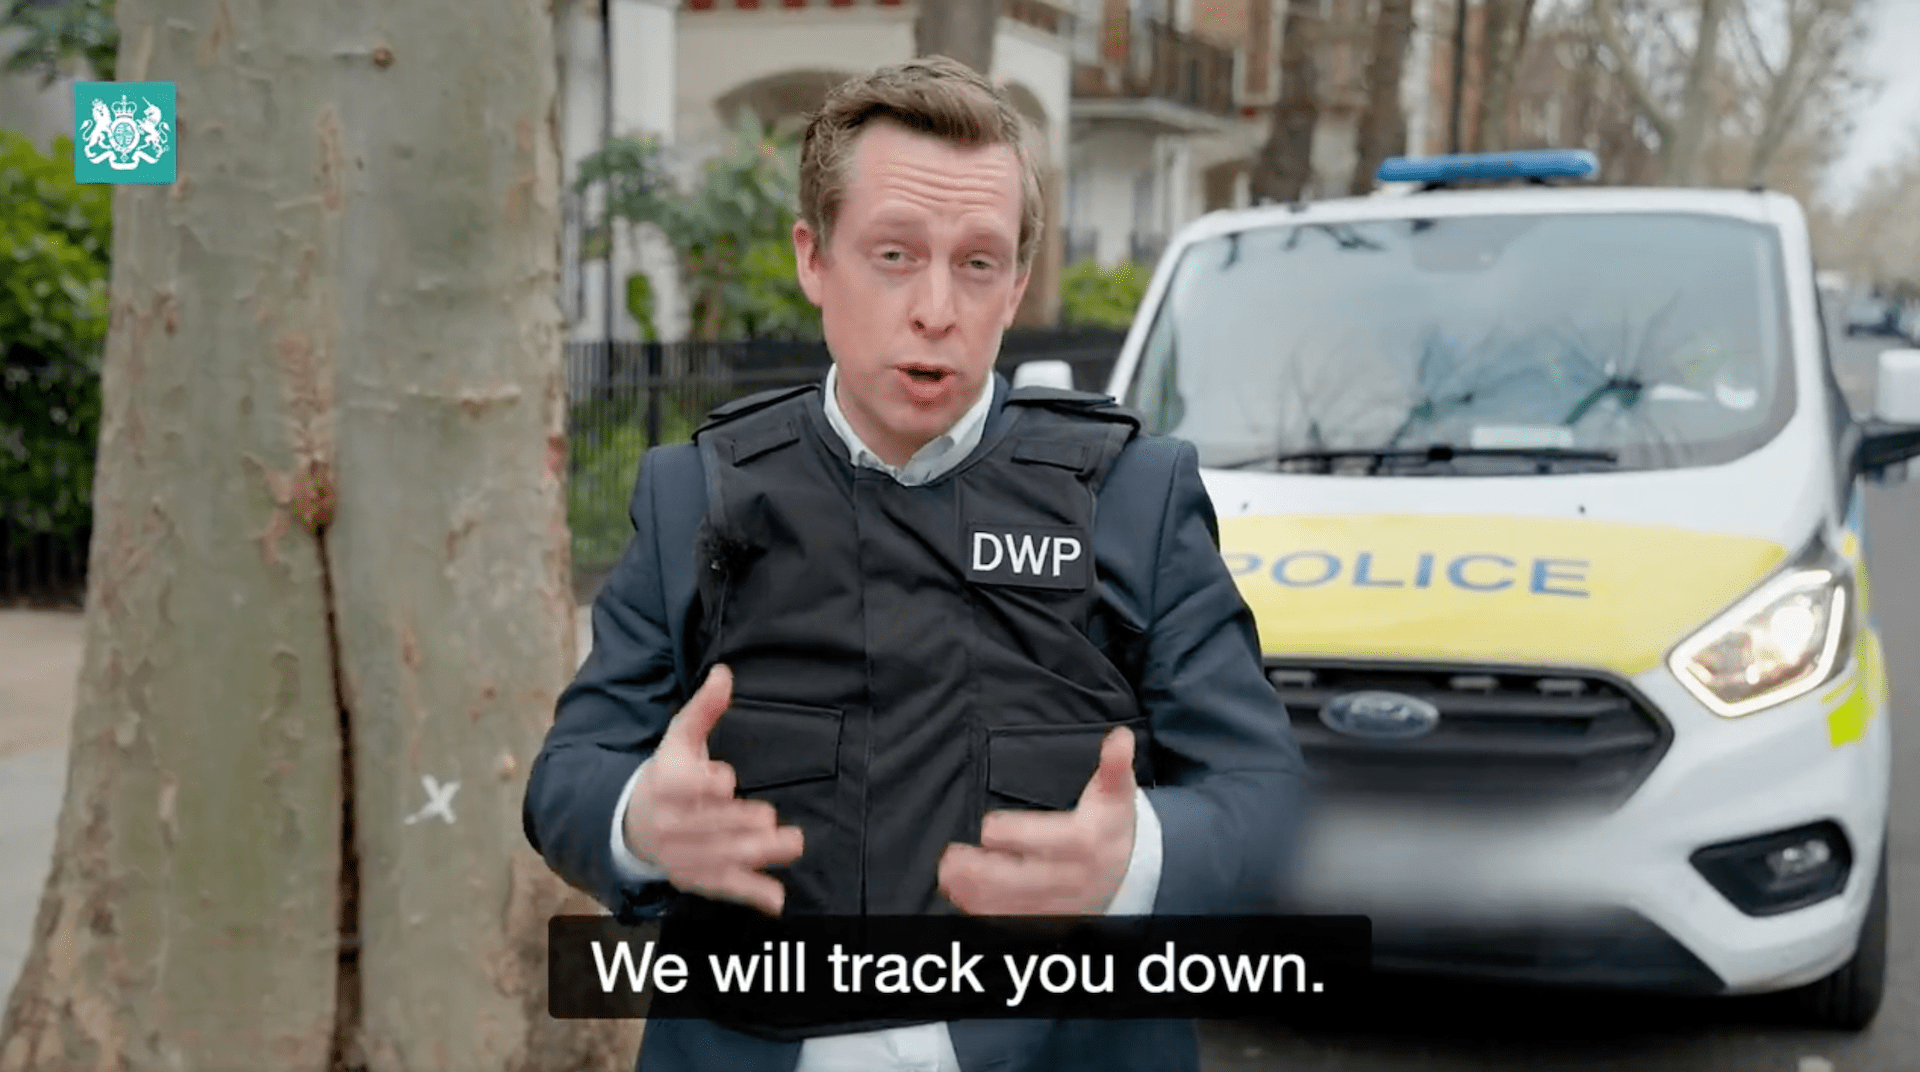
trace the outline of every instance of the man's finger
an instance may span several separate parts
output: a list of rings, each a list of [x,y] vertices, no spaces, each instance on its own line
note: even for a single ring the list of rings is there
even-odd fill
[[[738,780],[731,766],[723,762],[706,760],[680,752],[670,752],[670,761],[662,764],[653,776],[654,790],[662,800],[686,803],[697,801],[734,799]]]
[[[1011,811],[991,811],[983,820],[979,840],[980,847],[993,852],[1032,856],[1048,856],[1070,850],[1079,826],[1072,813]]]
[[[1006,915],[1051,914],[1072,910],[1077,888],[1072,867],[1050,861],[1014,857],[963,845],[949,845],[939,865],[940,889],[956,907],[971,915]]]
[[[732,674],[729,668],[723,665],[715,665],[701,686],[669,723],[661,747],[705,758],[707,740],[718,720],[731,705]]]
[[[708,765],[708,793],[714,797],[734,797],[737,786],[737,776],[732,766],[724,762],[710,761]]]
[[[712,897],[741,903],[757,909],[770,916],[781,916],[784,906],[785,888],[779,881],[760,873],[743,869],[730,872],[711,884],[693,891]]]
[[[1135,743],[1133,731],[1129,727],[1121,726],[1114,729],[1103,739],[1099,765],[1080,797],[1079,803],[1083,806],[1093,799],[1116,800],[1123,797],[1131,797],[1137,786],[1133,768]]]
[[[666,839],[677,843],[766,834],[776,829],[778,823],[776,810],[765,801],[731,799],[709,803],[702,802],[690,807],[677,807],[670,816],[672,833]]]
[[[762,871],[783,867],[794,862],[804,853],[804,837],[797,828],[787,827],[774,830],[685,839],[675,843],[669,878],[679,883],[684,879],[696,885],[712,883],[712,876],[730,874],[739,870]]]
[[[780,828],[756,836],[738,850],[738,863],[755,871],[786,866],[804,855],[804,834],[799,828],[790,826]]]

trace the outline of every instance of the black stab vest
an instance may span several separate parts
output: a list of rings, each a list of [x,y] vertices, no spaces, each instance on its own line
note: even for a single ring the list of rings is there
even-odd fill
[[[806,836],[804,857],[773,875],[787,887],[786,914],[875,915],[951,914],[958,910],[938,891],[937,864],[948,842],[976,843],[984,813],[1000,809],[1072,809],[1096,767],[1102,737],[1117,724],[1136,728],[1136,778],[1153,785],[1148,725],[1136,696],[1145,629],[1106,601],[1093,547],[1095,492],[1139,424],[1136,416],[1101,396],[1039,388],[1016,389],[970,459],[925,486],[903,487],[885,473],[851,466],[846,446],[826,421],[818,386],[762,393],[716,409],[696,437],[707,480],[710,508],[699,535],[699,680],[717,662],[734,672],[734,701],[709,738],[710,755],[734,767],[739,796],[767,800]]]

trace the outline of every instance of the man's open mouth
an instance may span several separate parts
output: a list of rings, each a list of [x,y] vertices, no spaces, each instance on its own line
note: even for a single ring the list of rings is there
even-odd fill
[[[900,367],[916,382],[934,384],[941,382],[946,376],[950,375],[950,370],[928,366],[917,366],[909,365]]]

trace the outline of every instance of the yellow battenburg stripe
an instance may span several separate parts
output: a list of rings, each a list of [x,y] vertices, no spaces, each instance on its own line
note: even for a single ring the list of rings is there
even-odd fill
[[[1878,635],[1870,630],[1863,630],[1858,643],[1856,656],[1858,672],[1856,677],[1829,692],[1822,700],[1827,703],[1840,702],[1828,712],[1830,743],[1835,749],[1862,739],[1873,720],[1890,703],[1889,688]]]
[[[1822,697],[1824,703],[1832,706],[1828,713],[1830,745],[1835,749],[1863,739],[1872,721],[1890,705],[1890,683],[1887,679],[1879,637],[1870,627],[1871,603],[1868,570],[1861,541],[1855,533],[1849,531],[1842,541],[1841,554],[1852,563],[1855,575],[1855,592],[1859,606],[1854,610],[1860,627],[1855,656],[1857,673],[1842,681]]]
[[[1657,666],[1671,647],[1758,584],[1785,559],[1788,549],[1774,541],[1664,527],[1578,520],[1473,516],[1345,515],[1266,516],[1222,520],[1222,552],[1256,618],[1264,651],[1273,656],[1371,657],[1594,667],[1632,676]]]
[[[1829,712],[1828,717],[1830,741],[1832,747],[1837,748],[1863,738],[1873,715],[1873,708],[1866,688],[1856,684],[1840,705]]]

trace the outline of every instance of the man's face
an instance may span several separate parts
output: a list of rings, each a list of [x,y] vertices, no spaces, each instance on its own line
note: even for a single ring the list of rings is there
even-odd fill
[[[794,228],[799,280],[810,300],[821,309],[824,338],[838,367],[839,402],[859,437],[890,463],[902,464],[919,448],[951,427],[988,385],[1003,333],[1012,322],[1029,279],[1016,265],[1021,213],[1021,169],[1016,151],[1004,144],[965,150],[884,122],[865,129],[857,138],[847,187],[827,250],[804,222]]]

